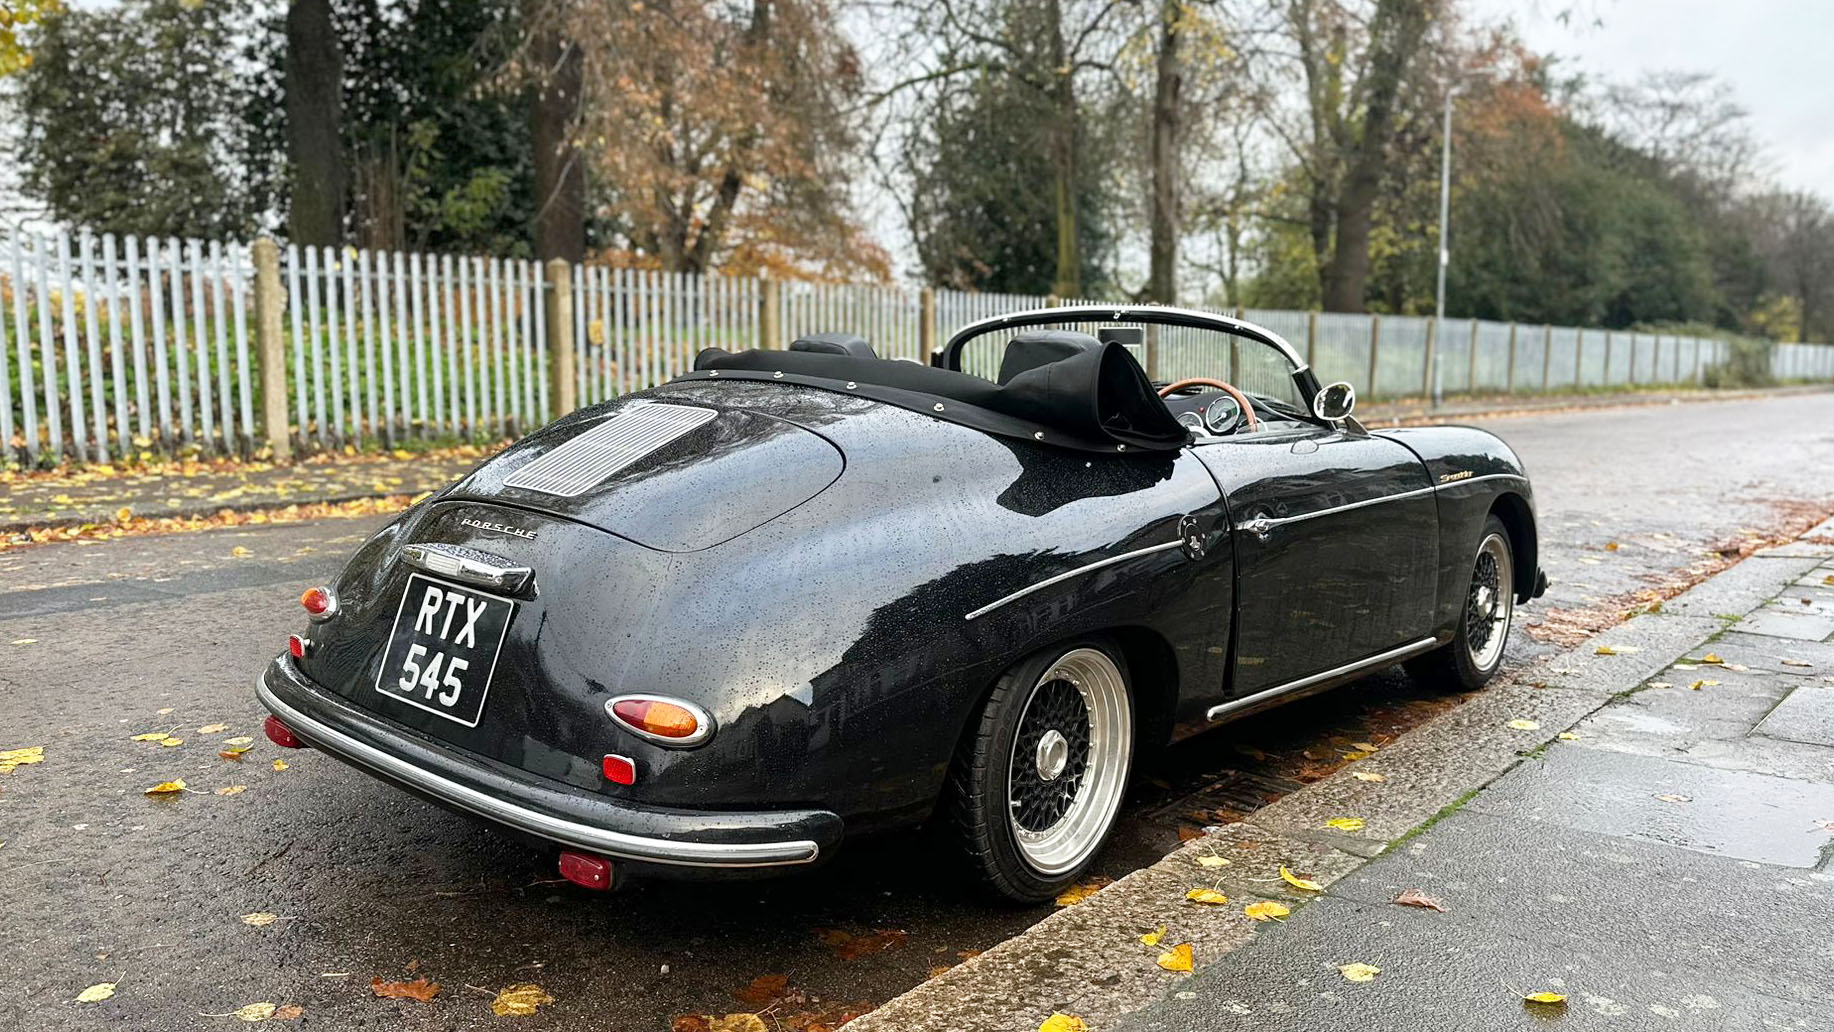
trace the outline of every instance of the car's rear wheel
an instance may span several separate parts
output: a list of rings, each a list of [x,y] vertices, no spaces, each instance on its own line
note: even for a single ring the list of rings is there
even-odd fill
[[[1491,515],[1485,522],[1472,563],[1472,571],[1456,634],[1450,643],[1407,664],[1410,674],[1425,682],[1454,690],[1473,691],[1488,682],[1501,666],[1513,614],[1515,592],[1513,554],[1507,529],[1497,517]]]
[[[1133,743],[1132,698],[1124,658],[1111,641],[1093,637],[1044,650],[1014,665],[999,678],[980,714],[960,745],[951,779],[949,808],[972,872],[997,893],[1017,901],[1036,902],[1055,897],[1087,869],[1114,826],[1128,779]]]

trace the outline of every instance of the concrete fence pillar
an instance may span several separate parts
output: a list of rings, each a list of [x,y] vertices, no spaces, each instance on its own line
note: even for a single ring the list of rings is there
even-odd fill
[[[1368,368],[1368,393],[1372,399],[1376,394],[1376,382],[1380,329],[1379,315],[1371,314],[1370,319],[1370,338]]]
[[[1318,331],[1318,314],[1317,310],[1307,311],[1307,329],[1306,360],[1308,365],[1315,368]]]
[[[1547,393],[1551,387],[1552,324],[1544,324],[1542,392]]]
[[[936,295],[933,287],[924,287],[919,294],[919,338],[920,352],[925,363],[930,363],[940,345]]]
[[[1512,321],[1509,326],[1508,349],[1506,371],[1505,393],[1513,394],[1515,389],[1516,369],[1518,353],[1518,324]]]
[[[286,296],[281,284],[279,245],[270,237],[261,237],[252,244],[250,250],[255,271],[254,288],[257,358],[262,399],[262,426],[273,461],[286,462],[293,457],[287,407],[287,348],[282,329]]]
[[[548,336],[548,376],[550,384],[550,395],[554,405],[552,416],[558,418],[574,411],[579,406],[575,370],[575,339],[572,265],[564,259],[556,258],[546,262],[547,294],[545,299]]]
[[[1428,321],[1421,379],[1421,394],[1429,398],[1436,406],[1440,399],[1440,380],[1436,373],[1438,361],[1439,334],[1440,320],[1436,316]]]

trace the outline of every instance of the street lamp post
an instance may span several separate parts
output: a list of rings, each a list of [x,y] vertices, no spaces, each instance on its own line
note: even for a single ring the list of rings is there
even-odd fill
[[[1453,100],[1457,92],[1457,86],[1447,88],[1445,99],[1442,134],[1442,160],[1438,233],[1438,257],[1434,333],[1438,339],[1434,348],[1432,378],[1432,404],[1436,407],[1443,402],[1442,363],[1446,278],[1449,255],[1447,240],[1447,230],[1449,218],[1449,186],[1451,155],[1451,124]]]

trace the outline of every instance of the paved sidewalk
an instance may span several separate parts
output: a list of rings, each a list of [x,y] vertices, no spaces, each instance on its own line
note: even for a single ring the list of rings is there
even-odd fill
[[[1834,1027],[1834,639],[1834,560],[1829,560],[1632,690],[1617,698],[1468,799],[1246,946],[1166,992],[1157,1003],[1114,1027],[1132,1032],[1231,1028],[1392,1030],[1562,1028],[1823,1029]],[[1392,902],[1410,889],[1440,901],[1444,913]],[[1370,982],[1349,982],[1338,969],[1356,962],[1381,968]],[[1564,1005],[1525,1004],[1523,993],[1565,994]]]

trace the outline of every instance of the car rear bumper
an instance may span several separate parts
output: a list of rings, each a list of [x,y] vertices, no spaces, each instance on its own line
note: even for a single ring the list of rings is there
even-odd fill
[[[648,866],[717,869],[787,867],[812,863],[841,839],[842,819],[827,811],[724,812],[645,808],[587,792],[481,757],[455,751],[433,739],[389,723],[322,689],[307,678],[284,653],[269,664],[255,684],[261,704],[305,742],[377,777],[439,803],[560,846]]]

